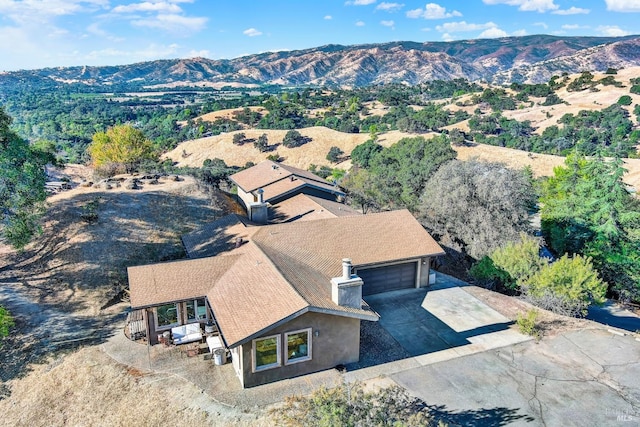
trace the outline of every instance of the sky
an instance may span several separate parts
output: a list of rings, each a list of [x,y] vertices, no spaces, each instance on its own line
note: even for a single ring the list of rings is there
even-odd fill
[[[229,59],[245,55],[273,51],[304,49],[330,44],[350,45],[396,41],[444,41],[539,34],[570,36],[621,36],[640,33],[640,0],[440,0],[433,2],[406,0],[231,0],[0,0],[0,71],[83,65],[120,65],[159,59],[201,57],[216,59]]]

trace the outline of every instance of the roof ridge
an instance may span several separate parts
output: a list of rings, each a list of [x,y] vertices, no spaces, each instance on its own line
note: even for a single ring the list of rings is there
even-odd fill
[[[278,274],[284,281],[288,286],[290,288],[306,303],[308,307],[311,305],[307,299],[303,297],[295,286],[293,286],[281,270],[271,258],[260,245],[258,242],[252,239],[250,242],[262,253],[265,258],[269,263],[269,264]]]

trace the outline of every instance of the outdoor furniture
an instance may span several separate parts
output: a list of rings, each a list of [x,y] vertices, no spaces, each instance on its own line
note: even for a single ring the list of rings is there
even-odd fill
[[[184,344],[196,341],[201,341],[203,336],[199,323],[192,323],[172,328],[171,331],[173,339],[173,343],[177,345]]]

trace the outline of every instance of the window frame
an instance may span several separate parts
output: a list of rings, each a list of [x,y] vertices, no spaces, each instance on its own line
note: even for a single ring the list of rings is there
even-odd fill
[[[282,364],[282,333],[258,338],[252,340],[252,373],[260,372],[271,369],[280,367]],[[277,353],[276,362],[266,365],[261,366],[257,366],[257,342],[274,338],[276,339],[276,347]]]
[[[284,333],[285,360],[284,365],[290,365],[308,361],[312,360],[312,339],[313,335],[312,332],[312,328],[305,328],[297,330]],[[303,332],[307,332],[307,355],[303,357],[298,357],[293,359],[289,359],[288,337],[291,335],[303,333]]]
[[[182,304],[178,303],[166,303],[168,304],[163,304],[159,306],[154,307],[153,311],[154,317],[155,327],[156,331],[168,330],[174,327],[182,325],[181,319],[182,315]],[[168,306],[173,305],[176,309],[176,322],[168,325],[160,325],[158,319],[158,308],[164,306]]]
[[[190,323],[207,322],[208,320],[208,313],[206,299],[204,298],[195,298],[185,301],[184,303],[186,323]],[[191,301],[193,304],[193,310],[196,317],[190,318],[189,315],[189,310],[188,305]],[[197,318],[198,310],[200,307],[204,308],[204,318]],[[202,305],[199,304],[198,301],[202,301]]]

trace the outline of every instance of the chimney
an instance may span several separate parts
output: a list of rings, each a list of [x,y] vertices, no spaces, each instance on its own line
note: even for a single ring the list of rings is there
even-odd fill
[[[352,269],[351,259],[345,257],[342,261],[343,273],[342,278],[345,280],[350,280],[351,278],[351,267]]]
[[[267,203],[264,202],[264,191],[261,187],[256,191],[257,197],[257,202],[250,203],[248,207],[248,215],[250,220],[256,223],[261,224],[268,224],[268,208]]]
[[[331,278],[332,290],[332,298],[333,302],[340,306],[356,308],[362,308],[362,288],[363,282],[361,278],[351,273],[352,266],[351,259],[346,258],[342,260],[342,277]]]

